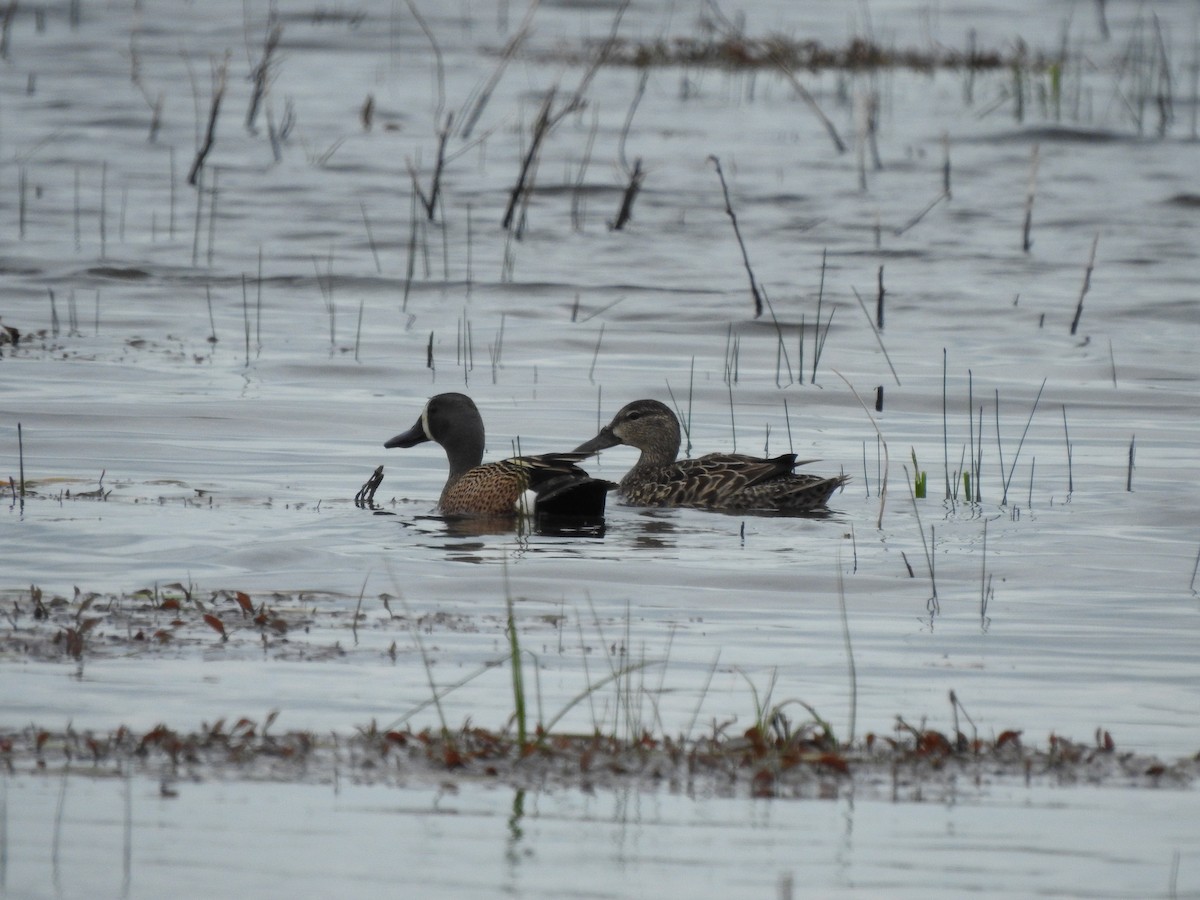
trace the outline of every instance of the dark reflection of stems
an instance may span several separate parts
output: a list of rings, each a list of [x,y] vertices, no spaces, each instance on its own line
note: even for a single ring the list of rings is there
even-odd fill
[[[120,896],[124,898],[129,897],[132,877],[132,841],[133,827],[132,804],[132,773],[127,767],[122,774],[124,794],[123,846],[122,855],[122,888]]]
[[[52,882],[57,895],[62,896],[61,875],[59,863],[59,852],[61,844],[61,835],[68,779],[70,770],[69,765],[64,768],[56,810],[53,830],[51,850],[51,868]]]
[[[511,814],[507,821],[509,836],[506,851],[506,857],[512,865],[519,861],[519,845],[524,836],[524,832],[520,824],[524,816],[525,789],[517,789],[514,794]]]

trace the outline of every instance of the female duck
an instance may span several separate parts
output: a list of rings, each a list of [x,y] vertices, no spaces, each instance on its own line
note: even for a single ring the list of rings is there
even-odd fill
[[[849,480],[847,476],[822,477],[793,471],[798,464],[794,453],[767,459],[728,453],[713,453],[694,459],[676,460],[681,442],[678,418],[665,404],[648,398],[627,404],[597,436],[576,448],[575,452],[588,454],[623,443],[641,450],[641,457],[616,487],[618,495],[626,504],[639,506],[686,507],[715,510],[802,513],[823,508],[833,492]]]

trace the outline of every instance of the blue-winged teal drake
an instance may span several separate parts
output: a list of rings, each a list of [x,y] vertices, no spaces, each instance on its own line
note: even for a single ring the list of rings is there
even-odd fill
[[[638,506],[685,507],[716,510],[801,513],[822,508],[834,491],[849,479],[845,476],[822,477],[793,471],[798,464],[794,453],[767,459],[738,454],[714,453],[694,459],[677,460],[681,439],[678,419],[666,405],[650,398],[628,403],[596,437],[576,448],[576,453],[591,453],[623,443],[642,451],[639,460],[618,484],[618,495],[626,504]]]
[[[413,428],[384,442],[385,448],[407,448],[431,440],[443,446],[449,462],[449,475],[440,497],[439,510],[446,516],[509,516],[527,514],[597,518],[603,516],[607,492],[617,487],[611,482],[593,478],[575,464],[591,454],[570,452],[517,457],[482,465],[485,437],[482,418],[475,404],[468,396],[458,393],[443,393],[430,398]]]

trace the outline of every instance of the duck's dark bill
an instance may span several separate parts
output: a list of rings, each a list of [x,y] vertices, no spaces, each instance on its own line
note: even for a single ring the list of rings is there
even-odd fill
[[[416,424],[407,431],[390,439],[385,442],[384,447],[389,449],[394,448],[407,448],[412,447],[420,443],[430,440],[424,429],[422,421],[418,420]]]
[[[622,443],[611,431],[606,428],[590,440],[576,447],[573,452],[580,453],[594,453],[598,451],[616,446]]]

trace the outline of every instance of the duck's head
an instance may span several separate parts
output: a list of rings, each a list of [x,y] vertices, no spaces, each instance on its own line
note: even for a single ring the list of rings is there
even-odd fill
[[[477,407],[470,397],[460,393],[443,393],[429,399],[416,423],[408,430],[386,441],[385,448],[408,448],[427,441],[434,441],[445,449],[450,460],[452,472],[464,471],[480,463],[483,456],[485,437],[483,421]]]
[[[602,428],[594,438],[576,448],[576,452],[592,453],[621,444],[634,447],[658,459],[673,461],[678,452],[681,438],[679,422],[674,413],[664,404],[654,399],[643,399],[629,403],[619,411],[610,423]]]

